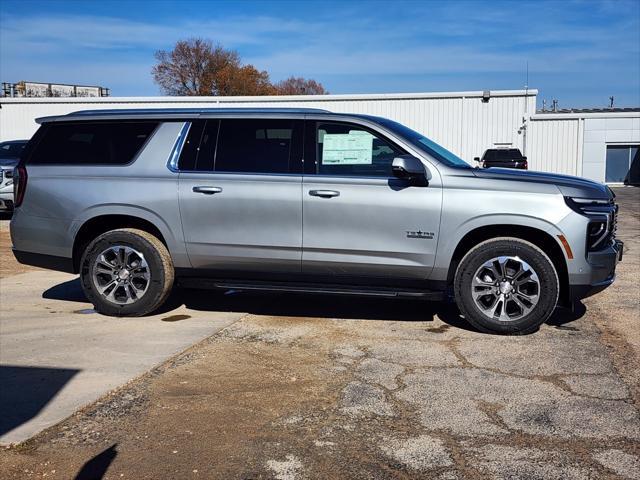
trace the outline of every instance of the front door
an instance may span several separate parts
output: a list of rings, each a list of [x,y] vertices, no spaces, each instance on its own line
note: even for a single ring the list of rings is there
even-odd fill
[[[339,122],[308,122],[305,129],[313,138],[307,137],[305,144],[305,164],[313,163],[313,170],[303,178],[303,273],[328,275],[338,282],[341,277],[361,277],[363,281],[376,279],[392,283],[398,279],[420,280],[428,277],[434,264],[440,218],[442,192],[439,185],[415,186],[393,176],[391,165],[396,156],[407,153],[401,148],[374,131],[359,125]]]
[[[194,122],[180,159],[179,199],[184,236],[188,255],[193,267],[231,273],[235,271],[254,272],[284,272],[299,273],[301,269],[302,226],[301,175],[296,166],[301,160],[302,121],[275,119],[224,119]]]

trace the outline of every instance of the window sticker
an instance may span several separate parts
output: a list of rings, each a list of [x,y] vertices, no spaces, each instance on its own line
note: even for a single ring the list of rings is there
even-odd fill
[[[354,130],[346,134],[333,134],[325,133],[322,139],[323,143],[322,152],[322,164],[327,165],[347,165],[372,164],[372,153],[374,136],[364,131]]]

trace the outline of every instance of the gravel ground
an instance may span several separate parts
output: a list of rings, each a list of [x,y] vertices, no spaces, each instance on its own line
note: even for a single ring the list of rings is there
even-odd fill
[[[184,293],[181,298],[190,309],[247,312],[241,320],[31,440],[0,452],[0,478],[127,478],[314,479],[318,478],[561,479],[640,479],[640,417],[638,407],[639,315],[640,190],[632,188],[616,189],[622,205],[619,235],[626,243],[625,257],[615,286],[585,302],[587,308],[576,315],[560,310],[535,334],[523,337],[498,337],[471,331],[452,307],[416,302],[310,296]]]

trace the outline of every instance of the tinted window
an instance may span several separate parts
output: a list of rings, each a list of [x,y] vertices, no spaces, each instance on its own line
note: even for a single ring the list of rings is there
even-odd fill
[[[181,153],[178,164],[179,170],[186,171],[190,171],[197,170],[197,161],[200,148],[199,148],[206,122],[204,121],[195,121],[191,123],[187,137],[182,147]],[[217,121],[215,121],[216,128],[217,130]]]
[[[6,143],[0,145],[0,158],[19,158],[26,144],[27,143]]]
[[[523,158],[521,152],[517,149],[496,149],[494,150],[487,150],[484,157],[485,160],[505,161],[520,160]]]
[[[317,134],[317,168],[319,174],[346,176],[369,176],[392,177],[392,162],[395,157],[405,153],[398,147],[364,128],[355,125],[334,123],[323,123],[318,125]]]
[[[29,164],[67,164],[71,165],[84,164],[121,165],[132,161],[155,129],[157,122],[101,122],[99,123],[63,123],[47,125],[41,139],[29,159]]]
[[[269,119],[249,120],[223,119],[220,123],[217,146],[215,150],[215,171],[230,172],[269,173],[288,173],[293,141],[293,120],[273,120]],[[201,148],[201,156],[205,149]],[[200,155],[197,162],[200,164]],[[210,153],[215,149],[209,149]]]

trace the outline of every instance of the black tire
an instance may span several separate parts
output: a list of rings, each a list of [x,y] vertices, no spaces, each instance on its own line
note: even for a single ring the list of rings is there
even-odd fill
[[[174,280],[174,269],[170,255],[166,247],[157,237],[145,231],[131,228],[124,228],[109,231],[97,237],[86,248],[81,259],[80,268],[80,274],[83,291],[97,312],[110,316],[131,317],[143,316],[156,310],[164,303],[171,291]],[[150,278],[145,282],[146,290],[141,296],[132,303],[124,304],[119,304],[108,300],[99,293],[93,274],[93,267],[99,255],[106,250],[116,246],[122,246],[131,248],[142,254],[146,262]]]
[[[484,241],[473,248],[464,256],[457,269],[454,281],[454,289],[456,302],[461,312],[469,323],[482,332],[491,333],[519,335],[527,334],[537,330],[541,324],[545,322],[554,311],[559,297],[559,279],[553,263],[543,251],[532,243],[519,239],[508,237],[504,237]],[[517,310],[518,305],[512,302],[510,306],[515,305],[514,320],[503,321],[496,316],[490,318],[489,314],[485,314],[477,304],[472,295],[474,275],[485,263],[502,256],[507,257],[517,257],[527,263],[536,273],[538,280],[538,294],[537,305],[526,304],[532,310],[525,314],[525,309]],[[499,309],[506,308],[506,303],[502,303]],[[489,287],[478,287],[481,292]],[[492,287],[499,294],[499,287]],[[511,289],[511,283],[506,287]],[[486,299],[492,299],[490,294]]]

